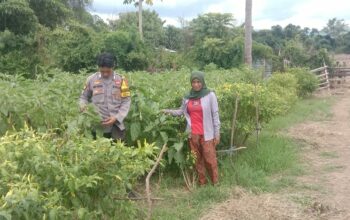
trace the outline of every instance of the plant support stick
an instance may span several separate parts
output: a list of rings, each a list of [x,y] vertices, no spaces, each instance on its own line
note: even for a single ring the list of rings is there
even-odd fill
[[[150,179],[153,174],[158,166],[162,158],[164,153],[167,151],[167,147],[166,144],[164,144],[156,161],[151,170],[148,174],[146,178],[146,184],[145,182],[146,188],[146,194],[148,205],[148,210],[147,219],[151,220],[152,210],[152,203],[150,187]]]

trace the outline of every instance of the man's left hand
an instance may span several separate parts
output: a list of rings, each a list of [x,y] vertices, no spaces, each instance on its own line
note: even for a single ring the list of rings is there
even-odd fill
[[[102,122],[102,125],[105,126],[111,126],[118,120],[114,117],[111,117],[106,120]]]

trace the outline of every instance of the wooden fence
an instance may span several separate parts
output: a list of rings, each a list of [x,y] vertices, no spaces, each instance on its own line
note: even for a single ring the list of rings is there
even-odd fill
[[[328,66],[324,66],[310,71],[313,73],[318,77],[319,81],[319,90],[323,90],[325,89],[330,90],[330,82],[329,77]]]
[[[350,68],[346,67],[329,67],[325,65],[325,66],[312,70],[310,71],[313,73],[318,77],[320,82],[319,85],[319,90],[323,90],[325,89],[330,90],[331,88],[335,88],[340,85],[344,84],[346,80],[346,76],[350,76]]]

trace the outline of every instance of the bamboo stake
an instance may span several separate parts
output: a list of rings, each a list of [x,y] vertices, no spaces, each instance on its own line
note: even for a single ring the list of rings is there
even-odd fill
[[[115,197],[112,199],[117,200],[148,200],[148,197],[140,197],[132,198],[124,197],[126,198],[120,197]],[[163,198],[151,198],[152,201],[162,201],[166,199]]]
[[[159,165],[164,153],[166,152],[168,148],[167,148],[166,144],[164,144],[156,161],[151,170],[148,174],[146,178],[145,184],[146,186],[146,196],[148,204],[148,210],[147,219],[151,220],[152,210],[152,201],[150,187],[150,179],[153,174],[158,166]]]
[[[231,149],[233,147],[233,143],[234,139],[235,128],[237,117],[238,108],[239,100],[240,99],[239,96],[237,96],[235,102],[235,109],[232,122],[232,125],[231,130],[232,128],[231,135],[230,145]]]
[[[257,83],[256,81],[255,88],[255,94],[254,99],[256,110],[256,146],[259,147],[259,140],[260,142],[259,138],[260,130],[261,130],[259,120],[259,110],[260,112],[259,105],[259,101],[257,99],[258,92],[257,87]]]

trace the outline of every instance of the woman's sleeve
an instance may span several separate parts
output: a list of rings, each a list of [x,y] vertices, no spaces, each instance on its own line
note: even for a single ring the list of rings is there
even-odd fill
[[[182,102],[182,104],[180,108],[178,109],[165,109],[164,112],[171,114],[173,116],[180,116],[184,115],[186,106],[186,103],[185,98]]]
[[[214,129],[214,133],[215,137],[221,136],[220,135],[220,127],[221,125],[219,115],[219,110],[217,98],[214,92],[213,91],[211,98],[211,110],[213,121]]]

